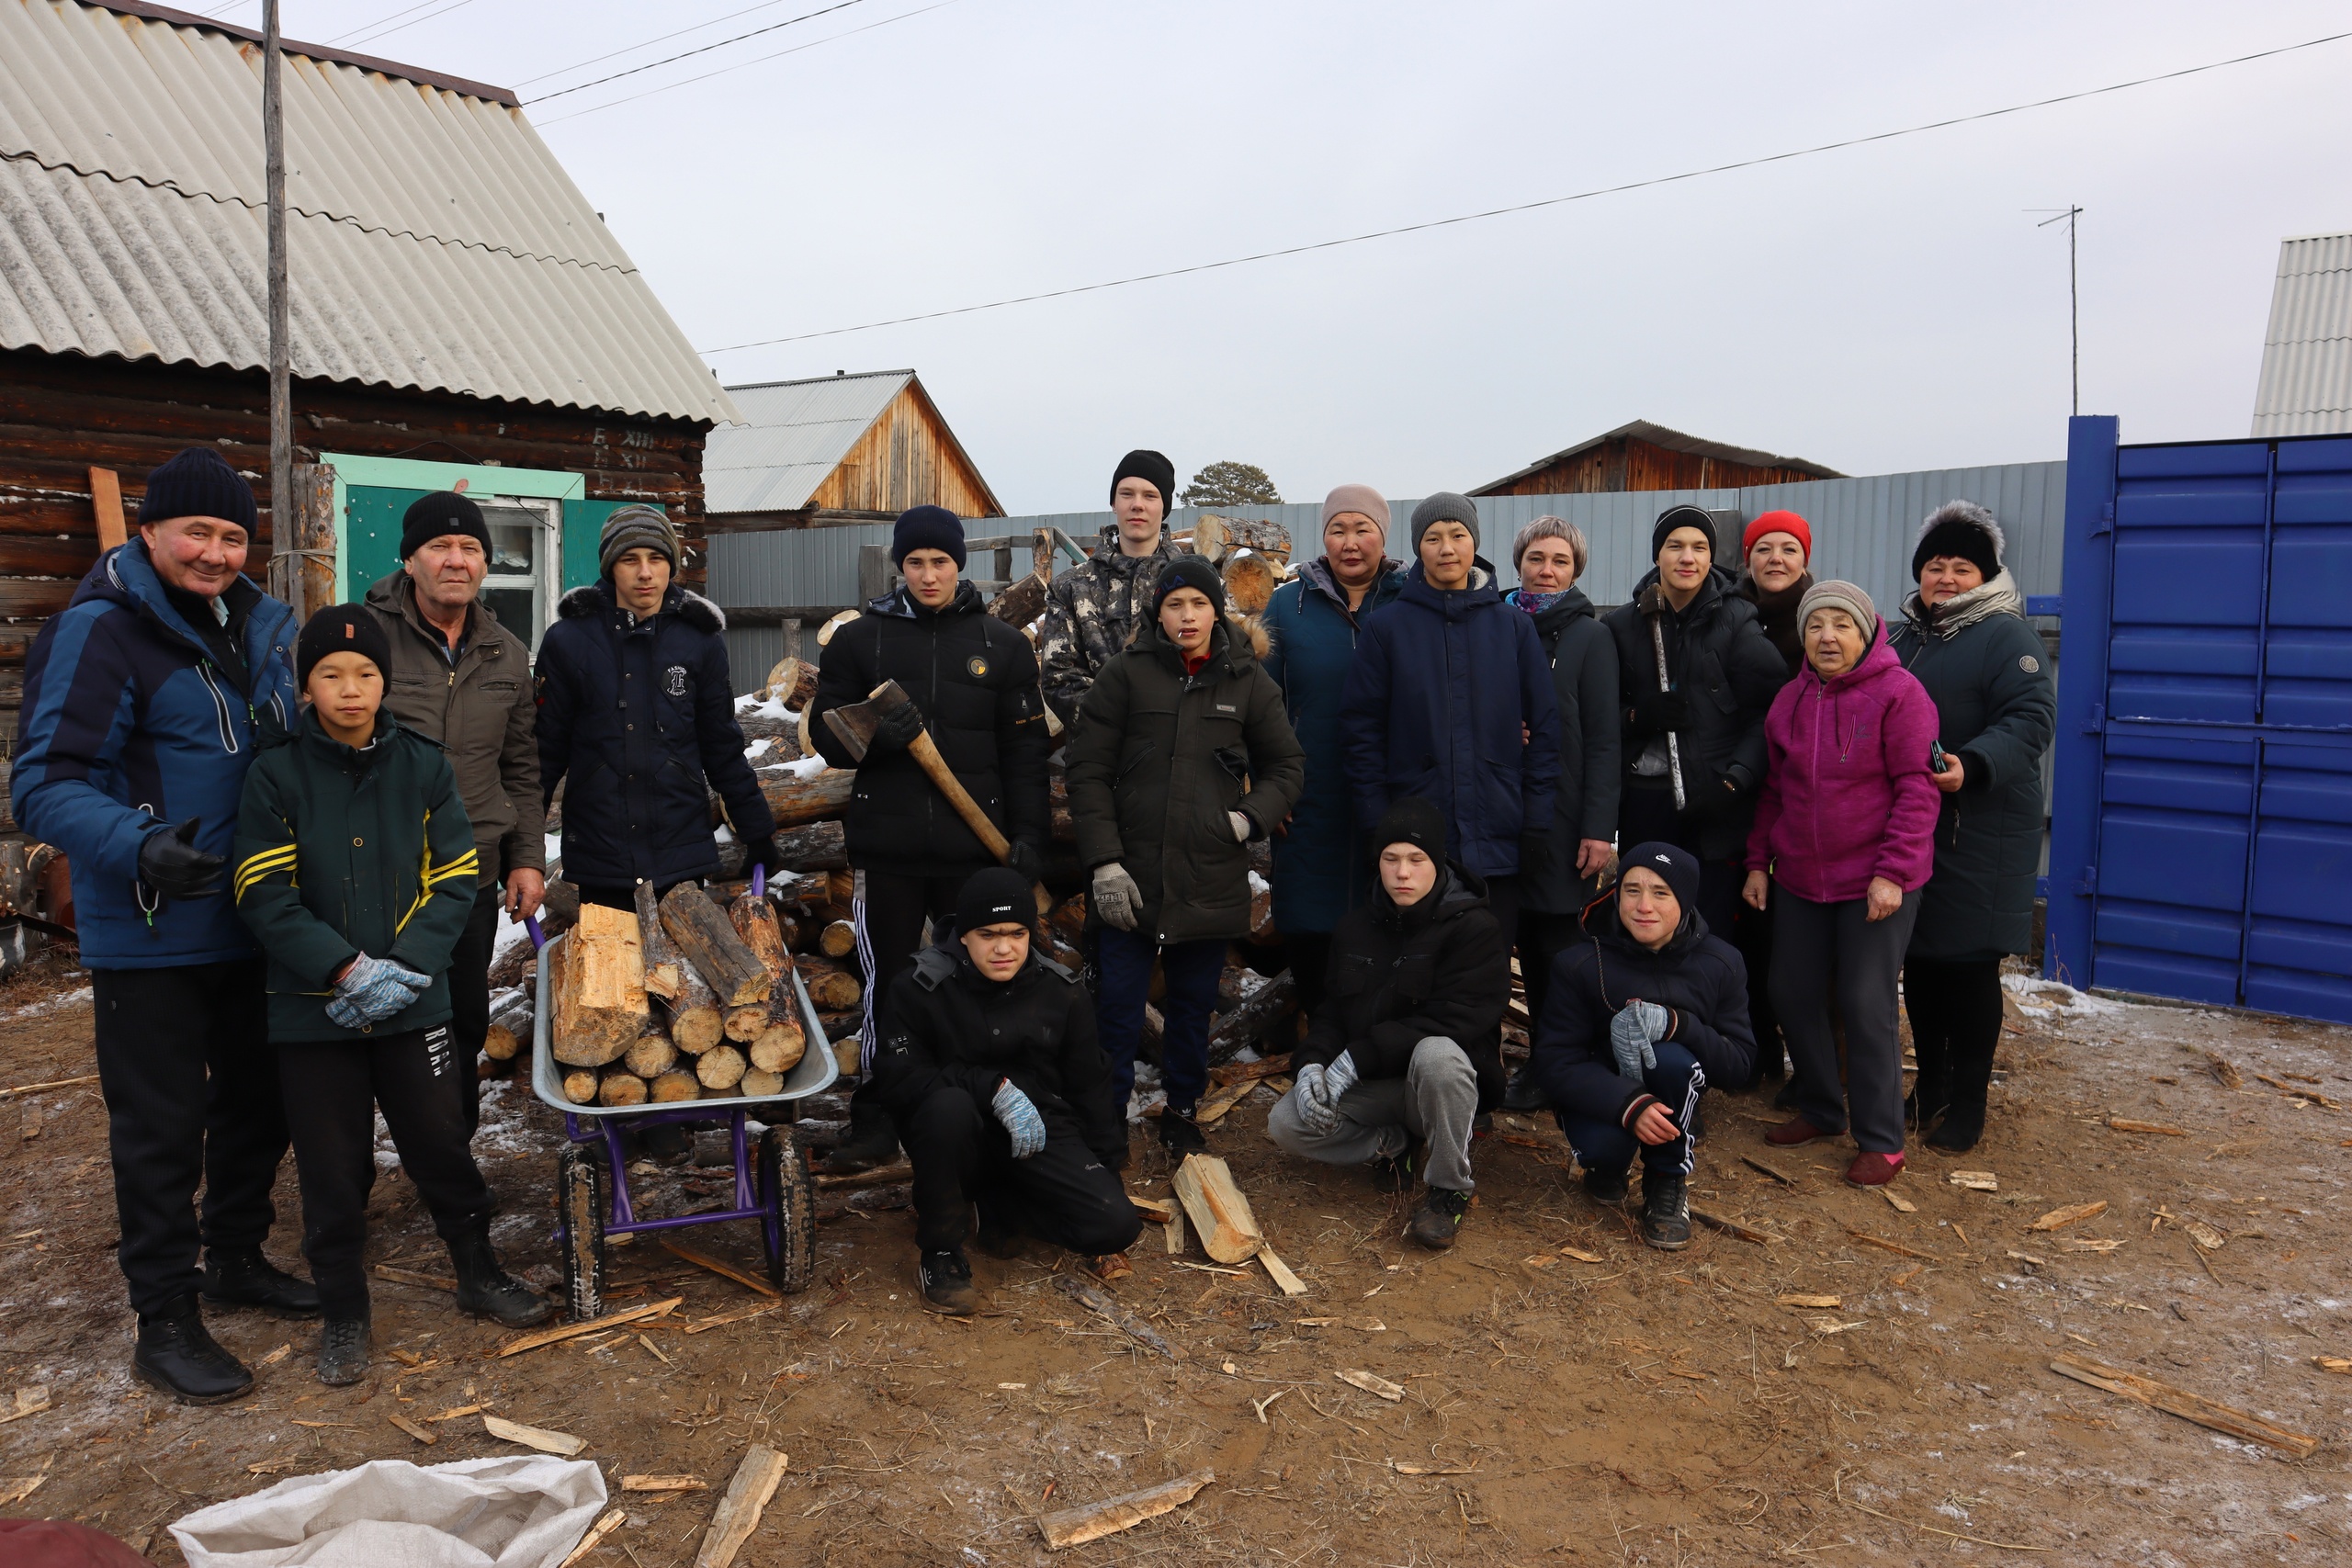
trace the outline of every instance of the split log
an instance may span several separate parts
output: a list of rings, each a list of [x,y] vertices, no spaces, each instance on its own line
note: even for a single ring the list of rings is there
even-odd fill
[[[802,954],[795,962],[815,1008],[823,1012],[847,1011],[858,1007],[864,997],[864,987],[857,978],[837,962],[813,954]]]
[[[722,1044],[702,1054],[695,1061],[695,1073],[703,1088],[715,1090],[730,1090],[741,1081],[748,1068],[748,1064],[742,1053],[734,1046]]]
[[[988,604],[988,613],[1015,627],[1024,628],[1043,615],[1050,584],[1046,577],[1033,571],[1010,585]]]
[[[1248,555],[1235,555],[1227,559],[1221,570],[1229,609],[1242,615],[1255,615],[1263,610],[1283,579],[1274,562],[1268,557],[1254,552]]]
[[[488,1014],[489,1021],[484,1044],[484,1054],[496,1061],[510,1061],[526,1050],[533,1039],[533,1016],[530,999],[519,987],[499,991],[491,998]]]
[[[663,1033],[653,1032],[641,1036],[624,1055],[622,1063],[628,1072],[648,1080],[658,1077],[676,1065],[680,1054],[673,1042]]]
[[[756,1528],[761,1516],[786,1472],[786,1456],[761,1444],[750,1447],[718,1505],[694,1562],[694,1568],[730,1568],[739,1551]]]
[[[1244,1044],[1258,1047],[1275,1036],[1280,1026],[1296,1009],[1296,989],[1293,975],[1287,969],[1250,997],[1218,1017],[1210,1033],[1207,1056],[1211,1062],[1223,1062],[1237,1055]]]
[[[1188,1503],[1216,1478],[1213,1470],[1202,1470],[1168,1483],[1123,1495],[1092,1505],[1041,1515],[1036,1522],[1049,1548],[1058,1551],[1117,1533]]]
[[[793,962],[782,924],[772,902],[746,895],[729,903],[729,918],[744,942],[768,969],[774,981],[771,998],[751,1032],[741,1035],[729,1035],[744,1042],[753,1069],[778,1076],[797,1066],[806,1050],[805,1032],[797,1015],[797,1000],[792,982]]]
[[[780,702],[786,709],[797,711],[804,708],[815,694],[819,673],[818,665],[795,656],[787,656],[771,669],[763,692],[764,697]]]
[[[667,996],[656,996],[654,1006],[666,1021],[671,1039],[679,1050],[695,1055],[719,1043],[723,1034],[724,1016],[708,985],[681,953],[664,928],[650,883],[640,883],[636,889],[636,901],[648,963],[667,969],[674,989]]]
[[[789,994],[774,1001],[768,1026],[748,1045],[747,1054],[754,1068],[778,1075],[791,1071],[804,1056],[807,1044],[805,1029],[797,1016],[797,1005]]]
[[[810,772],[797,766],[758,770],[758,782],[780,830],[843,817],[850,802],[855,771],[830,768]]]
[[[1197,1154],[1187,1156],[1175,1173],[1171,1183],[1208,1255],[1216,1262],[1231,1264],[1246,1261],[1263,1246],[1263,1234],[1223,1158]]]
[[[847,920],[836,920],[825,925],[818,939],[818,950],[826,956],[837,959],[846,959],[855,951],[856,942],[854,926]]]
[[[599,1086],[597,1072],[592,1069],[582,1068],[568,1072],[563,1076],[561,1087],[565,1097],[571,1103],[583,1105],[595,1102]]]
[[[774,906],[765,897],[754,897],[747,894],[731,901],[727,909],[729,920],[741,941],[774,978],[781,978],[790,971],[791,962]]]
[[[778,1072],[753,1067],[746,1072],[737,1087],[737,1092],[742,1097],[759,1099],[774,1098],[782,1092],[785,1083],[784,1076]]]
[[[630,1072],[607,1068],[601,1078],[596,1097],[598,1103],[607,1106],[631,1106],[644,1104],[649,1097],[649,1087],[645,1079]]]
[[[660,903],[660,920],[666,934],[726,1008],[766,1001],[773,987],[768,971],[737,934],[726,916],[698,885],[681,882]]]
[[[579,925],[564,939],[564,959],[553,1010],[552,1050],[558,1061],[569,1066],[597,1066],[616,1060],[645,1032],[650,1015],[643,981],[642,950],[638,919],[632,914],[589,904],[582,908]]]
[[[700,1096],[700,1086],[695,1072],[682,1067],[674,1067],[661,1074],[650,1085],[650,1098],[652,1102],[663,1104],[694,1100]]]
[[[2307,1458],[2320,1446],[2320,1439],[2287,1428],[2247,1411],[2226,1405],[2151,1378],[2070,1353],[2058,1356],[2050,1363],[2051,1370],[2073,1380],[2119,1394],[2242,1440],[2267,1445],[2299,1459]]]

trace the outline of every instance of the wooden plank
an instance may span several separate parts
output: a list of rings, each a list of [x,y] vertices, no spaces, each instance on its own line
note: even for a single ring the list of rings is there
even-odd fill
[[[572,1434],[527,1426],[486,1414],[481,1417],[485,1432],[501,1439],[566,1458],[576,1455],[587,1447],[586,1440]]]
[[[551,1051],[557,1061],[570,1066],[596,1066],[616,1060],[645,1032],[651,1015],[643,984],[642,941],[635,914],[583,903],[577,924],[564,939],[551,1022]]]
[[[2104,1213],[2109,1206],[2106,1200],[2064,1206],[2042,1214],[2026,1227],[2029,1232],[2051,1232]]]
[[[1405,1391],[1402,1387],[1366,1371],[1349,1369],[1335,1371],[1333,1375],[1340,1381],[1391,1403],[1401,1401]]]
[[[695,1560],[694,1568],[729,1568],[741,1548],[756,1528],[761,1515],[786,1473],[787,1456],[763,1445],[754,1445],[747,1450],[716,1511]]]
[[[1093,1504],[1039,1516],[1037,1523],[1049,1550],[1060,1551],[1118,1533],[1183,1506],[1216,1480],[1214,1470],[1204,1469],[1170,1482],[1122,1495]]]
[[[127,529],[118,475],[113,469],[93,466],[88,470],[93,508],[96,517],[99,547],[102,552],[119,546],[127,540]]]
[[[1257,1253],[1258,1259],[1266,1269],[1269,1275],[1287,1297],[1306,1294],[1307,1288],[1295,1273],[1283,1262],[1270,1246],[1261,1242]]]
[[[2290,1429],[2245,1410],[2217,1403],[2154,1379],[2072,1354],[2062,1354],[2052,1360],[2051,1370],[2071,1379],[2114,1393],[2240,1439],[2272,1447],[2300,1459],[2309,1457],[2320,1445],[2320,1439]]]
[[[557,1568],[573,1568],[586,1559],[627,1517],[626,1508],[614,1508],[598,1518],[571,1552],[562,1559]]]
[[[684,1303],[684,1296],[678,1296],[636,1306],[580,1322],[536,1331],[508,1341],[498,1348],[495,1355],[502,1358],[519,1354],[558,1342],[628,1324],[664,1315]]]
[[[781,1300],[782,1292],[772,1283],[665,1235],[657,1236],[660,1246],[680,1258],[742,1285],[763,1295]]]
[[[1161,1335],[1124,1308],[1111,1296],[1095,1285],[1082,1282],[1067,1275],[1057,1275],[1055,1280],[1056,1288],[1096,1314],[1131,1337],[1171,1360],[1180,1359],[1175,1350]]]

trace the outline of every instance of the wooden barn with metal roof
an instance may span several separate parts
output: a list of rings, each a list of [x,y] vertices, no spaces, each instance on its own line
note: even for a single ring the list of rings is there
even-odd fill
[[[1845,477],[1820,464],[1700,438],[1638,419],[1538,460],[1511,474],[1467,492],[1473,496],[1588,494],[1634,491],[1739,488]]]

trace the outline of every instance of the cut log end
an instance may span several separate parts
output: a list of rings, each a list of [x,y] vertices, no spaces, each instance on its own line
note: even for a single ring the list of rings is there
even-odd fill
[[[695,1074],[702,1088],[718,1090],[730,1089],[741,1080],[749,1066],[744,1055],[733,1045],[721,1044],[704,1053],[695,1060]]]
[[[649,1087],[645,1079],[633,1073],[623,1070],[606,1069],[600,1081],[595,1098],[599,1104],[610,1107],[634,1106],[645,1103],[649,1097]]]
[[[571,1103],[583,1105],[596,1102],[599,1086],[598,1074],[594,1070],[582,1068],[568,1072],[563,1076],[561,1086],[566,1099]]]
[[[652,1102],[664,1104],[694,1100],[700,1096],[700,1085],[694,1072],[681,1068],[673,1068],[660,1075],[650,1085],[650,1098]]]

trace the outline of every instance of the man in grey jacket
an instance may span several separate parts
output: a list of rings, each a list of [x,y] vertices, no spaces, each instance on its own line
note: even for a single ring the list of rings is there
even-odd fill
[[[478,1124],[478,1081],[472,1066],[487,1033],[489,970],[502,901],[517,920],[537,911],[544,893],[545,843],[529,649],[479,597],[492,550],[488,525],[478,505],[463,493],[442,491],[421,496],[404,514],[400,570],[373,584],[364,601],[386,635],[392,654],[385,701],[400,722],[440,743],[447,751],[475,837],[481,876],[471,917],[451,956],[452,1030],[464,1066],[457,1076],[468,1133]]]

